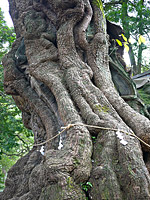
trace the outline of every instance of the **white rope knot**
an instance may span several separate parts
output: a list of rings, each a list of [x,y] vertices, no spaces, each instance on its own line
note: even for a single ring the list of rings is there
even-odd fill
[[[66,128],[67,130],[76,125],[74,124],[68,124],[68,126]]]
[[[63,127],[60,128],[63,130],[68,130],[77,124],[68,124],[67,126]]]

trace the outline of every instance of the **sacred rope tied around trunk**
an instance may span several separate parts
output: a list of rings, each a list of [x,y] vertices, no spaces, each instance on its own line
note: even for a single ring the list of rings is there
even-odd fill
[[[124,140],[123,139],[123,135],[120,133],[123,133],[131,136],[131,138],[132,140],[134,136],[136,138],[145,145],[150,148],[150,145],[145,142],[133,133],[130,133],[119,129],[103,127],[90,125],[79,123],[75,123],[77,124],[67,124],[69,125],[65,127],[61,127],[62,131],[58,132],[58,134],[57,134],[53,137],[49,139],[44,142],[38,144],[34,144],[34,146],[41,146],[51,141],[60,135],[64,132],[75,126],[84,126],[86,127],[99,129],[103,130],[107,130],[116,131],[116,133],[117,137],[123,141],[122,144],[125,145],[128,143]]]

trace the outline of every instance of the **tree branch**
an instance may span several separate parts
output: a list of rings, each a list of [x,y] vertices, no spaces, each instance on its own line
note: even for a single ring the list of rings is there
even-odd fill
[[[27,143],[17,134],[14,135],[19,138],[19,141],[20,139],[23,143],[24,144],[25,144],[28,151],[30,150]]]
[[[2,150],[2,154],[6,155],[7,156],[11,156],[9,157],[13,156],[17,156],[22,157],[25,152],[23,150],[19,153],[7,153],[3,151]]]
[[[120,0],[115,2],[111,2],[105,3],[104,1],[104,5],[107,6],[111,5],[122,4],[122,1]]]

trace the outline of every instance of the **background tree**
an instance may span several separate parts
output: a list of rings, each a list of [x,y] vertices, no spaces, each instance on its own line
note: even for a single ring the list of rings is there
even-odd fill
[[[4,188],[4,183],[8,169],[22,156],[30,150],[32,142],[32,133],[25,129],[22,123],[21,115],[20,111],[16,105],[15,104],[11,96],[5,94],[3,86],[3,73],[2,58],[10,49],[15,39],[15,36],[14,29],[7,26],[2,12],[0,8],[0,190]]]
[[[133,43],[133,44],[129,43],[129,48],[130,46],[129,53],[130,61],[131,65],[133,68],[133,75],[135,75],[149,69],[149,62],[147,61],[145,62],[144,58],[143,51],[149,48],[149,44],[148,42],[144,44],[144,43],[139,42],[139,36],[141,35],[148,39],[149,40],[150,25],[149,20],[150,11],[148,3],[142,0],[134,1],[136,0],[129,0],[121,1],[114,0],[110,1],[104,1],[106,15],[108,20],[116,22],[121,24],[125,33],[124,33],[127,38],[127,39],[132,38],[134,42]]]
[[[149,119],[141,115],[132,109],[119,95],[113,84],[109,67],[109,57],[108,53],[109,45],[108,37],[106,31],[106,21],[101,1],[98,1],[99,8],[91,0],[68,0],[64,1],[54,0],[43,0],[37,1],[24,0],[20,1],[16,0],[9,0],[10,6],[10,11],[15,27],[17,37],[10,52],[3,58],[4,72],[4,85],[6,93],[12,95],[17,105],[22,111],[24,125],[33,130],[35,142],[33,149],[27,155],[23,157],[9,170],[5,190],[0,196],[1,199],[21,200],[30,199],[48,199],[95,199],[150,199],[150,176],[148,171],[149,163],[148,157],[150,149],[145,145],[142,152],[140,142],[134,137],[130,137],[135,134],[146,142],[150,144],[150,124]],[[64,132],[59,133],[60,137],[56,137],[62,126],[65,126]],[[82,190],[81,185],[91,190]],[[117,65],[114,58],[113,65]],[[45,148],[45,152],[43,156],[43,148]]]

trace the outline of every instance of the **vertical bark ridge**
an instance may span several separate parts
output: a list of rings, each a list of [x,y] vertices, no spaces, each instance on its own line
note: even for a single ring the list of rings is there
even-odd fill
[[[109,101],[110,103],[129,127],[142,139],[148,143],[150,143],[149,132],[150,134],[150,123],[147,117],[142,116],[131,108],[119,95],[115,89],[111,77],[108,62],[108,54],[107,56],[108,49],[106,44],[101,40],[102,36],[101,34],[97,34],[93,40],[90,47],[89,46],[88,59],[89,65],[90,65],[93,71],[95,82],[97,86],[97,87],[101,89],[106,97]],[[103,53],[102,51],[103,48]],[[112,94],[113,91],[113,96]]]
[[[88,27],[91,21],[93,13],[92,7],[91,6],[89,0],[84,0],[85,7],[84,12],[85,12],[84,17],[75,28],[76,42],[82,49],[86,51],[88,44],[88,42],[86,38],[86,34],[85,34]]]
[[[13,95],[19,95],[26,101],[27,101],[35,114],[32,118],[31,122],[35,133],[40,129],[36,128],[36,119],[40,119],[45,130],[48,139],[56,133],[60,118],[65,126],[71,123],[80,123],[84,122],[93,125],[99,125],[112,128],[117,128],[126,132],[130,132],[134,131],[138,135],[149,138],[149,121],[132,110],[119,96],[114,88],[109,68],[108,43],[108,38],[106,32],[106,21],[103,14],[103,10],[99,9],[90,0],[68,0],[64,1],[54,0],[26,1],[10,0],[11,14],[15,23],[15,27],[18,32],[18,42],[23,38],[26,51],[27,63],[25,63],[25,71],[21,72],[16,71],[15,53],[18,47],[13,46],[13,51],[5,57],[5,81],[8,93],[12,90]],[[81,189],[80,184],[89,181],[94,185],[89,193],[90,198],[95,199],[137,199],[144,198],[146,199],[150,197],[149,191],[150,179],[148,171],[143,161],[141,148],[139,143],[136,139],[124,134],[123,137],[127,144],[123,145],[114,131],[107,131],[88,129],[82,125],[77,125],[68,129],[63,140],[63,148],[60,150],[51,146],[52,141],[46,145],[47,146],[44,157],[35,148],[24,158],[15,165],[12,171],[10,171],[6,182],[7,186],[2,195],[2,198],[14,200],[37,199],[41,200],[46,199],[86,199],[86,195]],[[88,40],[85,33],[90,23],[94,29],[92,39]],[[93,134],[97,135],[97,140],[92,145],[91,136]],[[54,97],[55,101],[51,102],[46,92],[51,93]],[[33,90],[31,82],[34,78],[37,84]],[[25,178],[24,187],[19,185]],[[14,180],[15,186],[11,190],[11,185]],[[40,93],[37,87],[42,83],[44,87],[40,86]],[[24,172],[20,168],[20,162],[22,163]],[[19,169],[19,179],[17,176],[17,169]]]

